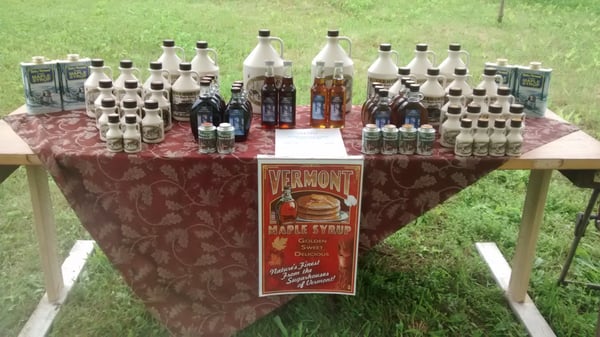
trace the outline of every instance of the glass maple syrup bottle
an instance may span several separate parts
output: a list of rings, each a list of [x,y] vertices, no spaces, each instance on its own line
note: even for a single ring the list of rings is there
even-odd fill
[[[277,221],[279,225],[294,225],[296,221],[297,213],[297,207],[296,202],[293,198],[291,191],[291,187],[287,184],[284,188],[283,193],[277,205]]]
[[[284,65],[283,76],[278,98],[279,98],[279,128],[286,129],[295,128],[296,120],[296,89],[294,85],[292,71],[292,62],[287,60],[283,63]]]
[[[328,101],[328,91],[326,87],[325,79],[323,74],[325,62],[323,61],[316,61],[317,71],[311,89],[311,103],[310,122],[310,126],[314,128],[326,128],[328,123],[327,119],[326,119],[329,102]]]
[[[278,90],[275,83],[274,68],[274,61],[265,61],[266,69],[264,83],[261,90],[261,126],[266,129],[274,129],[278,124],[277,116],[278,117],[277,109],[278,105]]]
[[[424,96],[419,92],[420,88],[420,85],[415,83],[410,85],[409,91],[407,94],[407,98],[405,102],[400,108],[400,118],[403,124],[412,124],[415,128],[419,128],[422,124],[428,124],[428,111],[421,101]]]
[[[343,61],[336,61],[334,65],[333,82],[332,86],[329,90],[329,128],[343,128],[345,123],[346,99],[346,88],[344,84]]]

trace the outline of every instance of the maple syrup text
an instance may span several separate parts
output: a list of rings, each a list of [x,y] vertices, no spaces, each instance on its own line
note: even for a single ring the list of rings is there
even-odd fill
[[[331,235],[346,235],[350,233],[352,229],[351,225],[329,224],[326,225],[322,224],[315,224],[310,226],[310,229],[308,225],[300,225],[297,224],[293,225],[283,225],[285,226],[272,225],[268,226],[268,235],[304,235],[308,234],[310,230],[311,234],[318,235],[326,234]],[[308,242],[300,242],[303,243],[310,243]]]

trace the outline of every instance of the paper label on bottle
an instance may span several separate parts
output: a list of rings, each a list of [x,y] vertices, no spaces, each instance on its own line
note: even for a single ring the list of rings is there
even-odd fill
[[[330,111],[330,120],[333,121],[342,121],[344,112],[342,108],[343,103],[342,102],[342,96],[333,96],[332,98],[331,96]]]
[[[385,87],[383,88],[389,89],[397,80],[396,78],[390,79],[385,79],[373,77],[368,77],[367,80],[367,97],[371,97],[374,93],[373,86],[372,84],[375,82],[379,82],[380,83]]]
[[[285,97],[280,97],[279,112],[280,116],[279,121],[281,123],[295,123],[295,120],[293,111],[295,108],[293,101],[293,98],[288,96],[283,96]]]
[[[471,139],[471,141],[463,142],[456,140],[455,147],[455,154],[461,156],[471,156],[473,152],[473,143]]]
[[[313,120],[324,120],[325,118],[324,114],[325,108],[325,97],[321,95],[315,95],[313,98],[312,106],[311,117]]]
[[[245,132],[245,121],[243,111],[239,109],[231,109],[233,110],[229,110],[229,122],[234,128],[234,132],[235,136],[244,136]]]
[[[489,155],[496,156],[504,156],[506,152],[506,142],[490,142],[489,151]]]
[[[190,110],[193,104],[197,98],[199,91],[188,91],[184,92],[172,90],[172,99],[173,103],[172,112],[174,119],[184,121],[189,120],[190,116]]]
[[[507,142],[506,150],[506,154],[510,156],[520,156],[521,154],[521,152],[522,142]]]
[[[442,133],[442,137],[441,144],[445,147],[454,147],[456,142],[456,138],[460,132],[459,130],[446,130]]]
[[[486,156],[488,155],[489,147],[489,142],[487,141],[482,142],[480,141],[475,141],[473,144],[473,154],[476,156]]]
[[[261,107],[261,117],[263,122],[269,122],[273,123],[276,122],[276,103],[274,98],[272,97],[264,97],[262,106]]]
[[[420,111],[421,110],[415,109],[408,109],[406,110],[405,119],[405,123],[408,124],[412,124],[414,128],[419,128],[421,124]]]
[[[444,104],[444,100],[445,100],[444,96],[439,97],[425,96],[422,100],[422,104],[427,108],[428,112],[428,119],[430,124],[439,124],[441,116],[441,108]]]

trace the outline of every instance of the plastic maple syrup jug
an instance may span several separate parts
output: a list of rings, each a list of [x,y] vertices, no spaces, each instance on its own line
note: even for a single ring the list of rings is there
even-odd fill
[[[264,81],[266,69],[264,61],[271,60],[275,63],[273,65],[276,83],[280,83],[283,73],[283,55],[284,47],[283,40],[278,37],[274,37],[270,36],[270,30],[266,29],[260,29],[258,34],[258,44],[246,58],[243,63],[243,79],[247,94],[247,98],[252,104],[253,113],[260,113],[261,109],[261,92]],[[280,48],[279,54],[272,45],[272,41],[278,41]]]
[[[323,69],[323,75],[326,80],[326,84],[327,88],[331,88],[333,81],[333,75],[334,65],[336,61],[342,61],[343,65],[344,85],[346,89],[346,97],[345,112],[350,113],[352,106],[352,100],[354,68],[354,64],[351,58],[351,54],[352,42],[347,36],[339,36],[339,30],[328,30],[327,35],[327,43],[313,59],[311,63],[311,78],[313,83],[317,73],[317,61],[322,61],[326,63]],[[348,53],[343,49],[339,43],[340,39],[348,43]]]
[[[191,62],[192,66],[192,71],[194,71],[201,77],[208,75],[214,75],[217,82],[219,82],[219,67],[217,64],[217,54],[216,50],[212,48],[208,48],[208,43],[205,41],[196,41],[196,54]],[[212,56],[212,59],[209,54],[209,52]]]
[[[172,85],[176,81],[180,74],[179,68],[179,64],[185,60],[185,51],[180,47],[175,46],[175,41],[170,39],[165,39],[161,47],[163,51],[162,55],[159,57],[157,61],[162,63],[162,67],[169,72],[169,81]],[[176,53],[177,49],[181,51],[183,57],[180,58]]]
[[[448,84],[455,79],[454,74],[456,68],[464,68],[468,69],[468,67],[470,60],[470,54],[466,51],[461,49],[461,45],[457,43],[450,43],[448,50],[448,54],[447,58],[442,61],[438,67],[440,70],[440,74],[446,77]],[[462,55],[464,58],[464,62],[461,58]]]
[[[387,89],[391,87],[398,79],[398,52],[392,49],[391,44],[387,43],[383,43],[379,45],[379,56],[372,65],[368,68],[367,75],[367,97],[371,97],[373,90],[373,82],[379,82]],[[392,59],[392,54],[395,55],[395,60]]]
[[[424,43],[416,44],[415,54],[414,58],[410,61],[406,67],[411,68],[411,74],[415,76],[419,84],[425,83],[426,79],[427,69],[432,68],[435,63],[435,52],[428,50],[428,45]]]

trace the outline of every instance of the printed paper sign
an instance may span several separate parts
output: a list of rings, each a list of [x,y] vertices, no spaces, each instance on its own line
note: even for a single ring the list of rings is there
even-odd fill
[[[362,179],[363,161],[361,156],[344,159],[301,159],[262,157],[258,158],[259,198],[259,296],[305,293],[330,293],[354,295],[355,290],[358,250],[360,204],[362,189]]]

